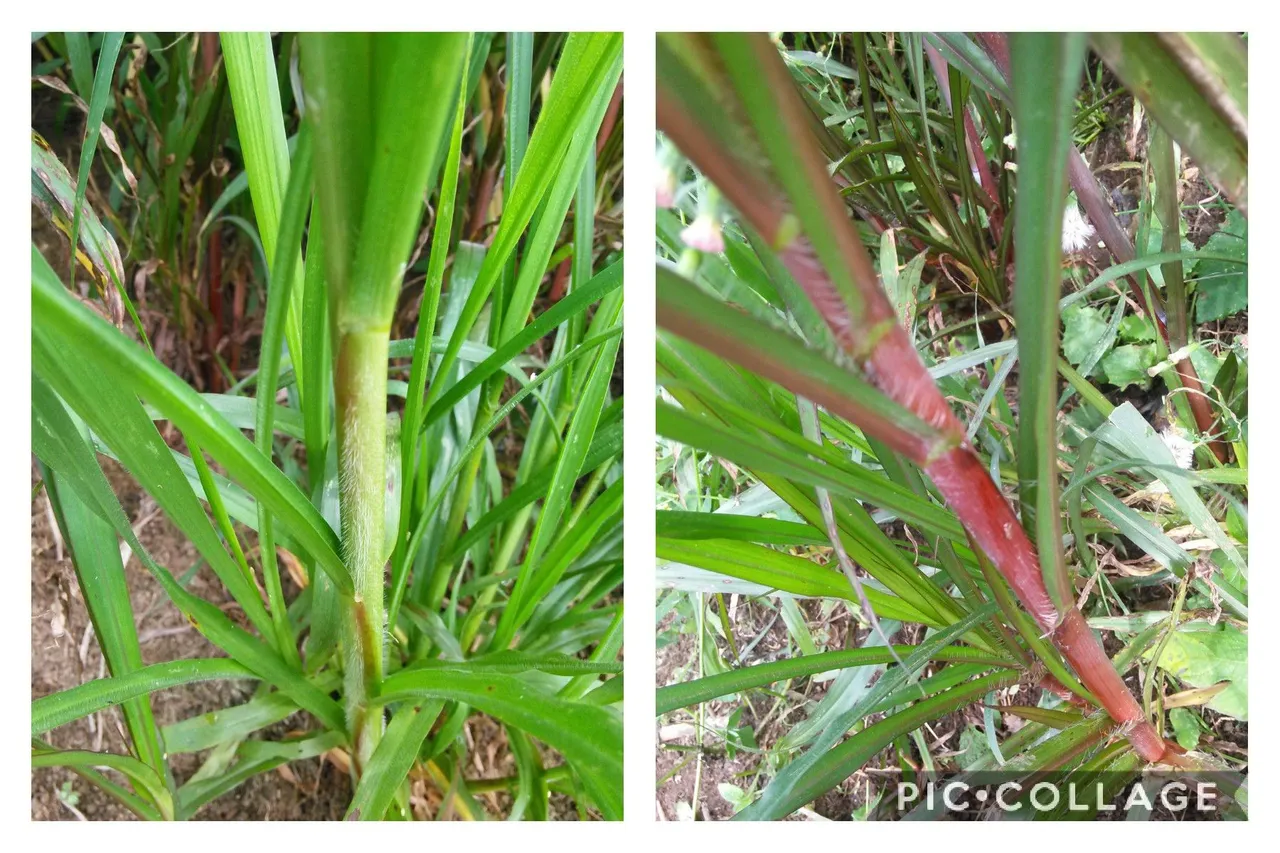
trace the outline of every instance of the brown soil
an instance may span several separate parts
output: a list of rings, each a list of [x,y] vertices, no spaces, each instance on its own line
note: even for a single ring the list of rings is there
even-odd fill
[[[1135,138],[1133,131],[1133,96],[1124,93],[1105,107],[1107,118],[1103,131],[1082,152],[1099,182],[1109,192],[1122,224],[1128,226],[1132,214],[1125,212],[1136,209],[1141,190],[1141,172],[1132,168],[1106,168],[1132,162],[1145,163],[1147,159],[1148,136],[1145,121]],[[1225,214],[1219,205],[1213,204],[1192,208],[1191,206],[1215,197],[1218,193],[1198,170],[1189,171],[1189,162],[1184,153],[1181,176],[1189,179],[1179,181],[1179,200],[1187,208],[1181,212],[1188,224],[1187,240],[1200,249],[1225,220]]]
[[[103,658],[90,631],[88,615],[64,548],[60,551],[47,500],[42,491],[32,499],[32,667],[31,690],[34,699],[105,675]],[[196,818],[225,820],[342,819],[351,793],[347,775],[317,758],[287,765],[289,771],[261,774],[203,809]],[[223,655],[188,624],[136,558],[130,558],[126,574],[144,661],[148,664],[194,657],[218,657]],[[103,467],[131,522],[142,523],[138,538],[155,560],[181,578],[197,561],[195,549],[116,463],[106,460]],[[76,808],[89,819],[128,820],[135,817],[95,787],[63,769],[39,769],[32,773],[32,818],[38,820],[78,819],[57,794],[67,782],[78,797]],[[244,702],[252,696],[251,682],[203,682],[151,695],[157,724],[163,725]],[[127,753],[121,714],[114,708],[57,729],[45,737],[56,747]],[[191,580],[189,589],[219,606],[230,602],[224,588],[207,566],[202,566]],[[315,725],[301,711],[264,733],[268,738]],[[176,781],[183,782],[199,768],[198,756],[183,755],[170,759]]]
[[[700,777],[696,734],[685,734],[668,740],[658,748],[655,770],[657,819],[677,821],[679,803],[692,806],[695,783],[698,787],[698,820],[727,820],[734,815],[733,805],[720,794],[719,785],[726,782],[746,791],[759,790],[767,784],[773,771],[761,765],[761,754],[739,751],[729,757],[722,741],[713,734],[703,737]],[[737,725],[752,727],[761,751],[771,749],[783,735],[806,717],[807,709],[822,699],[829,685],[805,678],[792,681],[782,710],[774,710],[775,697],[753,690]],[[753,606],[740,601],[733,627],[740,651],[769,627],[745,659],[749,661],[770,661],[786,655],[791,642],[782,619],[772,620],[777,610]],[[860,772],[813,803],[813,812],[832,819],[848,819],[852,811],[864,803],[868,795],[884,786],[884,775]],[[657,652],[656,682],[659,687],[696,678],[697,641],[696,636],[688,634]],[[850,647],[848,613],[839,609],[824,621],[821,617],[819,601],[800,601],[800,605],[810,625],[825,621],[832,635],[824,651]],[[696,709],[681,709],[658,718],[658,727],[686,724],[697,730]],[[739,703],[711,701],[704,706],[705,718],[722,721],[739,708]],[[722,644],[722,658],[732,660],[732,653]],[[859,629],[857,644],[866,638],[866,631]],[[788,819],[804,820],[800,814]],[[879,766],[875,759],[868,766]]]

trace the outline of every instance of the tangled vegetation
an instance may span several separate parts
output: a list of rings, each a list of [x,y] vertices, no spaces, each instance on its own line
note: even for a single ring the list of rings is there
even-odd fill
[[[336,816],[350,819],[621,818],[622,473],[621,34],[47,33],[32,43],[38,111],[51,140],[33,128],[32,199],[40,214],[32,249],[32,449],[39,466],[32,500],[49,503],[59,550],[73,566],[73,607],[86,607],[103,675],[32,699],[32,768],[66,767],[140,819],[186,819],[265,773],[318,758],[340,769],[317,780],[347,793]],[[199,557],[188,567],[148,553],[108,474],[123,469]],[[198,638],[176,659],[156,659],[136,628],[156,601],[181,612]],[[246,699],[172,719],[156,693],[212,681],[250,682]],[[74,722],[119,726],[123,744],[85,744]]]
[[[1003,780],[1053,778],[1103,786],[1084,816],[1102,815],[1113,798],[1166,776],[1216,773],[1230,780],[1218,817],[1247,811],[1247,710],[1247,52],[1238,35],[859,33],[661,35],[658,46],[658,468],[659,806],[667,818],[946,818],[946,808],[899,801],[894,786],[997,772]],[[1067,817],[1065,802],[1035,817]],[[999,818],[990,804],[963,813]]]

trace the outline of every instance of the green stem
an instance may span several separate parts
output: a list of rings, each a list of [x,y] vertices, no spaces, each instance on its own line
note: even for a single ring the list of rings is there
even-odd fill
[[[346,603],[343,624],[346,680],[345,693],[348,724],[353,739],[356,774],[373,754],[383,730],[381,711],[368,709],[369,700],[377,695],[383,675],[384,601],[384,512],[386,461],[386,368],[389,344],[389,327],[340,332],[334,384],[338,418],[338,462],[343,558],[353,578],[354,595]]]

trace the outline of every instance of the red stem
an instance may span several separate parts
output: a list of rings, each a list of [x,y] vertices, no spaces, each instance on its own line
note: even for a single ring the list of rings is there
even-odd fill
[[[223,324],[221,229],[216,223],[210,227],[207,246],[207,305],[211,319],[206,331],[206,346],[208,359],[206,367],[206,376],[210,392],[218,393],[224,389],[223,374],[218,368],[216,352],[224,333]],[[219,41],[217,32],[206,32],[200,34],[200,48],[204,78],[201,82],[202,86],[212,82],[215,74],[219,48]],[[210,174],[210,197],[216,197],[221,183],[215,175]]]
[[[569,275],[571,271],[571,258],[567,258],[558,265],[554,274],[548,296],[548,300],[552,303],[558,302],[564,295],[569,279]]]
[[[971,164],[978,173],[980,185],[991,204],[986,206],[991,215],[992,234],[996,244],[1000,243],[1003,219],[1003,213],[999,201],[998,188],[990,170],[970,109],[964,108],[963,115],[967,147]],[[954,110],[949,89],[949,66],[934,46],[926,41],[925,48],[929,58],[944,101],[949,109]]]
[[[602,151],[615,126],[621,108],[623,92],[623,78],[620,77],[612,96],[597,136],[596,149],[597,158]]]
[[[919,453],[907,454],[930,475],[948,504],[1004,576],[1023,605],[1042,626],[1113,719],[1125,725],[1130,740],[1143,759],[1154,762],[1166,757],[1164,742],[1144,716],[1094,634],[1074,607],[1060,618],[1044,584],[1036,552],[1008,504],[965,439],[965,433],[903,329],[897,323],[860,240],[845,241],[856,257],[849,258],[854,278],[864,300],[864,315],[852,317],[830,279],[802,238],[791,240],[780,252],[781,259],[829,324],[838,343],[857,358],[870,379],[887,395],[945,434],[956,438],[957,446],[934,459]],[[778,191],[757,171],[742,164],[701,129],[700,123],[658,84],[658,125],[765,238],[776,246],[786,207]],[[881,440],[892,441],[897,431],[883,424],[862,423],[863,429]],[[868,341],[869,333],[879,334],[878,340]],[[829,183],[821,189],[837,193]]]

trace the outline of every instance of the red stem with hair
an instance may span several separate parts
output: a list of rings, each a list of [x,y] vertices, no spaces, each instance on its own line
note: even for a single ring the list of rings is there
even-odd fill
[[[1003,494],[989,476],[967,439],[965,431],[931,377],[903,328],[899,326],[864,247],[856,237],[842,241],[842,248],[863,304],[861,316],[853,316],[804,237],[785,237],[789,208],[770,178],[739,160],[734,152],[724,150],[686,109],[680,98],[664,86],[659,78],[657,110],[659,127],[722,192],[744,218],[779,251],[781,259],[825,319],[836,339],[880,390],[950,439],[949,448],[935,456],[910,447],[907,455],[929,475],[957,517],[994,564],[1020,600],[1113,719],[1122,725],[1135,750],[1149,762],[1168,760],[1169,752],[1105,653],[1100,641],[1073,606],[1060,616],[1047,591],[1036,551]],[[861,425],[869,434],[896,446],[893,427],[864,421]],[[815,140],[797,150],[800,156],[821,160]],[[835,187],[827,184],[821,189],[836,195]]]

